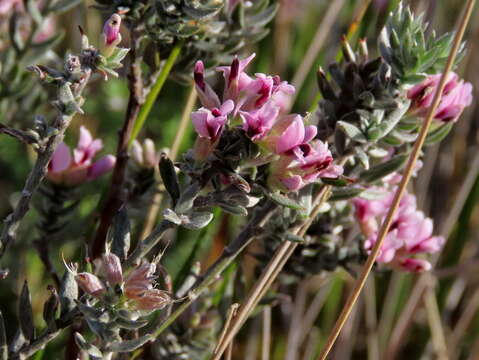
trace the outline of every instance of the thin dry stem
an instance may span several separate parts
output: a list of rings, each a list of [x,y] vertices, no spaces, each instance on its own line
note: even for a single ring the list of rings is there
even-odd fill
[[[454,328],[452,333],[449,339],[448,345],[449,351],[449,355],[451,359],[455,359],[459,358],[460,353],[459,348],[460,341],[464,336],[468,328],[473,320],[476,313],[479,307],[479,289],[476,289],[465,307],[465,309]]]
[[[248,295],[245,304],[240,307],[239,311],[222,342],[218,343],[218,351],[213,359],[219,360],[229,343],[244,323],[250,313],[274,281],[286,262],[292,254],[298,244],[286,241],[277,248],[272,258],[266,267]],[[306,223],[295,228],[292,232],[303,237],[311,223],[319,212],[322,205],[328,198],[330,191],[330,186],[323,186],[316,196],[313,202],[316,206],[310,215],[309,219]]]
[[[439,360],[448,360],[448,353],[446,345],[446,339],[445,337],[436,297],[434,291],[434,282],[431,282],[426,290],[424,297],[426,311],[429,325],[431,332],[433,345],[436,357]]]
[[[175,161],[177,157],[179,149],[188,126],[191,112],[196,102],[197,94],[193,85],[192,84],[181,118],[177,133],[174,139],[169,156],[172,161]],[[140,238],[140,239],[144,239],[151,233],[161,207],[163,192],[157,190],[147,214]]]
[[[303,315],[305,307],[307,294],[307,283],[302,280],[297,287],[296,294],[294,300],[294,304],[289,329],[286,350],[284,360],[296,360],[299,355],[299,349],[301,344],[300,340],[301,336],[301,328],[303,320]]]
[[[271,306],[265,306],[263,313],[262,339],[262,343],[261,360],[270,360],[271,336],[272,311]]]
[[[375,283],[374,278],[369,278],[365,286],[364,298],[365,310],[365,316],[367,332],[368,360],[380,360],[379,349],[379,343],[377,322],[376,303],[376,287]]]
[[[296,89],[296,94],[299,92],[319,53],[326,39],[327,39],[344,3],[344,0],[337,0],[331,2],[327,11],[324,15],[309,47],[291,82]],[[295,97],[291,101],[291,105],[294,103]],[[366,2],[370,2],[370,0],[366,0]]]
[[[333,330],[330,335],[324,348],[318,359],[324,360],[326,359],[351,312],[363,288],[367,278],[375,262],[388,231],[392,223],[394,215],[397,209],[411,177],[422,147],[426,138],[428,130],[433,119],[434,113],[440,102],[442,93],[446,83],[447,77],[452,68],[474,5],[476,0],[468,0],[458,30],[455,34],[452,48],[449,55],[445,68],[443,72],[431,106],[421,128],[418,138],[409,157],[407,165],[398,188],[396,192],[391,206],[379,232],[378,237],[360,276],[357,281],[355,289],[349,297]]]

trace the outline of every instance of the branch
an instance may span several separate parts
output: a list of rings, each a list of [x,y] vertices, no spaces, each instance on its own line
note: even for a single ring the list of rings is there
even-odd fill
[[[102,254],[108,230],[114,217],[126,200],[126,194],[124,188],[127,165],[129,157],[128,152],[128,144],[134,124],[138,116],[143,100],[143,85],[141,65],[143,57],[141,50],[141,42],[143,38],[139,29],[140,25],[137,23],[132,26],[131,34],[132,44],[130,52],[131,56],[130,70],[128,77],[130,95],[124,122],[119,134],[119,139],[116,157],[116,162],[111,181],[110,191],[107,197],[106,203],[101,214],[99,226],[91,248],[91,254],[93,259],[97,258]]]
[[[46,175],[50,161],[56,148],[63,140],[65,132],[69,125],[74,115],[81,110],[77,103],[74,111],[70,106],[59,106],[59,113],[52,124],[53,132],[42,149],[38,151],[38,156],[33,168],[27,178],[20,199],[12,213],[5,218],[1,238],[0,258],[2,257],[9,246],[15,239],[17,235],[17,231],[22,219],[30,209],[30,202],[33,195]],[[66,88],[72,91],[72,101],[80,98],[82,92],[89,80],[91,75],[91,68],[86,64],[84,69],[82,69],[83,75],[81,83],[72,84],[66,83],[60,86],[59,92],[65,91]],[[59,103],[61,103],[62,94],[59,94]]]
[[[36,144],[37,143],[37,139],[23,131],[13,128],[12,128],[0,123],[0,133],[2,133],[10,136],[15,138],[21,142],[22,142],[28,145]]]

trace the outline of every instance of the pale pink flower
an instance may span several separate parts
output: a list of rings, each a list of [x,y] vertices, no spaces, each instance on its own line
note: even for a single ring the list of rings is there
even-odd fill
[[[143,292],[142,295],[136,298],[137,307],[141,310],[159,310],[163,308],[172,302],[171,296],[165,291],[157,289],[150,289],[150,290]]]
[[[256,55],[254,53],[245,59],[239,60],[236,56],[233,60],[231,66],[227,66],[217,67],[218,71],[222,72],[225,80],[225,85],[224,89],[223,100],[233,99],[233,101],[238,99],[238,94],[248,86],[253,81],[254,80],[243,71]]]
[[[461,81],[456,73],[452,72],[448,76],[447,82],[441,95],[441,100],[439,105],[434,114],[434,119],[446,122],[455,122],[463,112],[464,108],[472,103],[472,84]],[[411,101],[411,111],[420,116],[425,116],[432,102],[435,93],[440,82],[441,74],[429,75],[424,81],[416,85],[409,90],[407,95]]]
[[[317,135],[317,127],[312,125],[306,126],[304,124],[303,119],[300,115],[296,115],[288,126],[276,140],[276,148],[275,150],[277,154],[283,154],[294,155],[297,159],[302,160],[311,152],[311,147],[308,143]]]
[[[153,281],[155,278],[154,274],[156,270],[156,265],[149,263],[143,263],[132,271],[125,279],[125,293],[128,298],[132,299],[136,299],[140,298],[145,291],[153,289]]]
[[[391,225],[382,245],[376,261],[394,267],[410,271],[422,271],[430,268],[429,263],[425,260],[413,258],[413,256],[420,253],[427,254],[438,252],[442,247],[445,241],[443,237],[432,236],[433,224],[431,218],[426,218],[423,212],[417,210],[415,196],[406,193],[402,198]],[[362,231],[367,237],[364,245],[367,252],[372,249],[377,239],[379,229],[391,205],[396,188],[386,189],[387,193],[383,198],[375,200],[368,200],[359,198],[354,200],[355,214],[360,224]]]
[[[48,167],[47,177],[51,182],[68,186],[75,186],[95,179],[110,171],[114,167],[116,159],[113,155],[108,155],[95,162],[93,160],[97,152],[102,149],[103,145],[101,140],[97,139],[93,139],[90,133],[83,125],[80,129],[80,135],[77,147],[73,151],[73,158],[70,149],[65,143],[60,143],[53,155],[50,163]]]
[[[92,274],[87,272],[83,272],[75,275],[75,279],[78,284],[82,290],[91,295],[97,297],[102,295],[106,291],[105,287],[99,278]]]
[[[118,256],[112,253],[108,253],[103,255],[102,262],[101,266],[102,272],[105,276],[109,284],[112,285],[123,283],[123,279],[121,262]]]

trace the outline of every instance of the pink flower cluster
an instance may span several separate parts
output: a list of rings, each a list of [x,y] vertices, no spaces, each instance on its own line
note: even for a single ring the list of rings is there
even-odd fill
[[[388,233],[381,247],[377,262],[408,271],[415,272],[426,271],[430,269],[431,265],[427,260],[415,257],[416,254],[429,254],[437,252],[441,249],[445,241],[444,237],[432,236],[433,228],[433,220],[424,216],[423,212],[417,209],[415,196],[411,194],[406,194],[401,201]],[[367,200],[359,197],[353,200],[356,215],[363,233],[367,238],[364,248],[369,251],[373,248],[376,241],[379,229],[391,205],[394,196],[395,188],[387,190],[387,195],[377,200]]]
[[[472,102],[472,84],[461,81],[456,73],[452,72],[448,76],[447,82],[441,95],[441,100],[439,105],[434,114],[434,119],[444,122],[456,122],[466,106],[469,106]],[[424,81],[416,85],[409,90],[407,95],[411,101],[411,111],[420,116],[426,116],[428,109],[432,103],[434,95],[440,82],[441,74],[428,76]]]
[[[254,54],[244,59],[235,58],[230,66],[220,66],[216,69],[224,74],[224,89],[221,97],[205,82],[203,62],[198,61],[195,66],[194,76],[197,92],[203,107],[192,113],[192,122],[199,136],[196,147],[197,157],[204,158],[215,145],[227,124],[241,126],[247,136],[260,147],[265,156],[273,155],[275,160],[271,161],[269,182],[271,186],[286,192],[298,190],[305,185],[323,177],[336,177],[342,174],[342,167],[333,164],[333,159],[327,144],[315,139],[318,127],[305,124],[305,119],[298,114],[285,114],[295,90],[294,87],[276,76],[271,76],[260,73],[250,76],[244,70],[254,57]]]
[[[151,263],[144,263],[133,269],[124,280],[120,259],[115,254],[109,253],[104,255],[99,264],[100,274],[106,279],[107,283],[102,280],[94,274],[86,272],[76,273],[75,268],[68,268],[75,276],[76,281],[83,291],[95,297],[100,297],[106,293],[108,287],[119,285],[123,287],[123,292],[127,299],[133,302],[136,309],[143,310],[157,310],[164,307],[171,302],[171,298],[167,292],[154,288],[156,265]]]
[[[73,158],[70,149],[64,142],[60,143],[53,155],[48,167],[47,179],[54,183],[69,186],[75,186],[95,179],[110,171],[114,167],[116,159],[114,155],[107,155],[94,162],[92,162],[97,152],[104,148],[101,139],[93,139],[91,134],[83,125],[80,129],[80,134],[77,147],[73,151]]]

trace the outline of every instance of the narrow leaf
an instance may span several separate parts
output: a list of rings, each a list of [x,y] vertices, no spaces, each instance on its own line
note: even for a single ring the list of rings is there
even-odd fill
[[[172,200],[173,206],[176,206],[177,201],[180,197],[180,187],[178,177],[176,173],[175,168],[172,161],[171,161],[164,152],[161,155],[159,166],[160,172],[164,185]]]
[[[19,314],[19,318],[21,330],[25,338],[31,342],[35,339],[35,329],[33,319],[33,312],[31,302],[31,298],[27,282],[25,280],[20,297],[18,310]]]
[[[359,177],[361,182],[366,183],[371,183],[376,181],[396,171],[400,170],[405,163],[407,158],[407,154],[398,155],[387,161],[378,165],[372,167],[368,170],[362,172]]]

